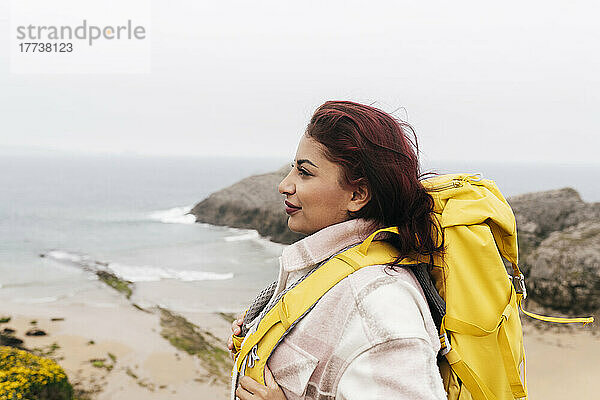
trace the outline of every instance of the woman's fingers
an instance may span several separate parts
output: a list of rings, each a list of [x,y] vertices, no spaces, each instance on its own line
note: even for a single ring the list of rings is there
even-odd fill
[[[236,395],[241,400],[286,400],[285,394],[276,382],[269,368],[265,366],[265,382],[268,386],[265,386],[257,382],[253,379],[247,376],[240,377],[239,385],[236,391]]]
[[[231,328],[233,335],[235,335],[239,336],[241,333],[241,326],[243,323],[243,314],[236,319],[232,322]],[[232,359],[236,360],[235,359],[234,349],[233,338],[229,336],[227,343],[228,348],[231,352]]]
[[[269,368],[265,364],[265,382],[269,390],[269,395],[268,400],[286,400],[286,396],[281,388],[277,383]]]
[[[243,322],[243,318],[239,318],[239,319],[234,320],[231,327],[232,331],[235,335],[238,335],[240,332],[241,334],[241,326]]]
[[[260,399],[267,399],[268,391],[267,387],[257,382],[253,379],[247,376],[240,377],[240,387],[239,385],[238,390],[241,388],[253,395]]]
[[[228,344],[228,348],[231,354],[232,359],[235,361],[235,357],[236,355],[234,351],[234,348],[233,341],[232,337],[229,337]]]
[[[253,400],[254,397],[253,394],[244,389],[243,387],[239,386],[238,387],[235,392],[238,399],[239,398],[241,400]]]
[[[235,352],[233,341],[233,337],[231,335],[228,339],[227,344],[227,346],[231,354],[232,359],[235,360],[236,353]]]

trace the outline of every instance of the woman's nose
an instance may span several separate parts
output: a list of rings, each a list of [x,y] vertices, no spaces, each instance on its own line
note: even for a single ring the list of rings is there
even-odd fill
[[[289,195],[294,193],[295,189],[295,185],[291,181],[290,176],[293,171],[293,168],[284,179],[279,183],[278,187],[279,193]]]

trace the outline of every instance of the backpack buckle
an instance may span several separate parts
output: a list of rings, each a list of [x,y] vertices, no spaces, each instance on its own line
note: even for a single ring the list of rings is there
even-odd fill
[[[524,300],[527,296],[527,292],[524,277],[521,273],[517,275],[513,275],[512,278],[512,282],[514,287],[517,294],[521,294]]]
[[[439,335],[441,348],[440,347],[440,351],[439,351],[442,356],[444,356],[449,353],[452,348],[450,344],[450,342],[446,332],[443,332],[445,333]]]

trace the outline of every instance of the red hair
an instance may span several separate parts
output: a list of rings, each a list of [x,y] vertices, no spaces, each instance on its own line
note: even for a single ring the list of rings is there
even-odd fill
[[[348,101],[328,101],[316,109],[306,129],[306,135],[323,145],[326,158],[342,167],[343,185],[354,185],[365,183],[370,190],[371,200],[358,212],[350,213],[350,218],[362,218],[374,220],[374,225],[397,226],[400,232],[389,240],[402,254],[401,258],[414,253],[427,256],[443,253],[443,237],[433,215],[433,200],[420,182],[427,175],[420,172],[417,138],[413,128],[407,123],[396,119],[389,114],[374,107]]]

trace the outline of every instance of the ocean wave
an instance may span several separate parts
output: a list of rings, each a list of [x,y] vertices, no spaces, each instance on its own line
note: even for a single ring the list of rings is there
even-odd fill
[[[185,270],[181,270],[148,266],[135,266],[116,263],[109,263],[108,268],[114,273],[123,279],[135,282],[141,282],[158,281],[164,279],[173,279],[187,282],[192,281],[221,280],[233,279],[233,273],[220,273],[205,271]]]
[[[108,263],[94,260],[89,256],[85,254],[72,252],[61,250],[51,250],[39,256],[50,259],[55,261],[62,266],[77,267],[89,272],[94,272],[105,269],[108,265]]]
[[[240,234],[241,235],[228,236],[224,237],[224,240],[230,242],[237,241],[250,240],[259,239],[261,238],[259,234],[256,230],[245,230],[244,233]]]
[[[159,210],[151,213],[147,216],[151,220],[163,223],[195,224],[196,220],[196,216],[187,213],[194,207],[192,206],[184,206],[182,207],[176,207],[164,210]]]
[[[82,254],[73,253],[65,251],[59,250],[52,250],[42,255],[44,256],[58,261],[67,261],[71,263],[77,263],[86,262],[91,259],[87,256]]]
[[[283,249],[289,245],[273,242],[267,237],[262,236],[255,230],[251,229],[247,229],[228,227],[216,227],[219,228],[226,228],[229,232],[236,233],[236,235],[225,236],[223,239],[228,242],[251,241],[260,245],[266,250],[274,256],[280,256]]]
[[[194,281],[221,280],[233,279],[234,273],[220,273],[208,271],[186,270],[180,270],[176,269],[142,265],[130,265],[114,262],[105,262],[91,259],[88,255],[75,253],[62,250],[52,250],[40,256],[52,259],[63,265],[65,264],[78,267],[83,270],[95,273],[99,271],[105,271],[113,273],[123,279],[135,282],[143,282],[158,281],[164,279],[173,279],[187,282]]]

